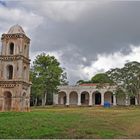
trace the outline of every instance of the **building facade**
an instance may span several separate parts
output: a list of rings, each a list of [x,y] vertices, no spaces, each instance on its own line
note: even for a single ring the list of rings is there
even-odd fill
[[[2,48],[0,58],[0,111],[28,111],[30,106],[30,90],[31,84],[29,81],[29,73],[30,65],[29,52],[30,40],[26,35],[24,31],[21,26],[17,25],[13,25],[9,30],[7,34],[2,34],[1,40],[2,44]]]
[[[140,100],[139,98],[133,97],[131,98],[126,95],[127,96],[116,96],[115,91],[115,86],[106,86],[103,88],[98,88],[94,85],[79,85],[77,86],[61,86],[60,85],[58,94],[54,94],[53,99],[54,105],[67,105],[67,106],[71,105],[84,106],[84,105],[88,106],[101,105],[103,106],[105,102],[107,102],[114,106],[119,105],[138,105]]]

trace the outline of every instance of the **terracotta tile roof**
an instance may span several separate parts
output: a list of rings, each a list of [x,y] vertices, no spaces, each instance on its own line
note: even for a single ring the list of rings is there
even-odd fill
[[[97,86],[97,84],[93,83],[87,83],[83,84],[80,84],[80,86]]]

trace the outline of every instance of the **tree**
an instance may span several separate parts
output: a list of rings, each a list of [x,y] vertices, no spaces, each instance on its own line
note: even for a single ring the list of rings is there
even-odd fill
[[[101,84],[110,83],[111,85],[112,81],[111,79],[110,81],[110,79],[106,73],[101,73],[97,74],[91,78],[91,82],[93,83],[97,83]]]
[[[38,104],[41,97],[42,91],[40,83],[40,80],[37,76],[37,75],[33,70],[32,68],[30,71],[30,81],[32,81],[31,94],[31,105],[36,106],[38,105],[36,104]]]
[[[125,64],[123,68],[118,68],[112,69],[108,71],[107,72],[108,77],[116,84],[119,90],[121,90],[130,97],[134,96],[137,97],[139,96],[140,90],[140,63],[135,61],[131,62],[129,62]]]
[[[41,96],[42,100],[42,105],[44,106],[46,103],[47,94],[54,93],[58,91],[57,87],[60,85],[62,85],[67,84],[66,79],[67,79],[66,74],[64,71],[64,69],[60,67],[60,64],[54,56],[50,56],[45,54],[46,53],[41,53],[43,54],[38,55],[34,61],[33,64],[31,71],[31,76],[32,84],[32,95]]]
[[[98,74],[97,74],[91,78],[92,79],[87,81],[81,80],[77,81],[76,85],[77,83],[78,85],[82,84],[86,84],[95,83],[100,87],[101,85],[101,87],[105,84],[111,84],[112,83],[112,79],[111,81],[110,79],[106,73],[100,73]]]
[[[78,85],[91,83],[90,79],[89,81],[79,80],[75,83]]]

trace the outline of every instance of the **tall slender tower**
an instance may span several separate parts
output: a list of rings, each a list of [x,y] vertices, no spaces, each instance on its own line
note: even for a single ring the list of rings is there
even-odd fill
[[[13,25],[9,30],[7,34],[2,34],[1,40],[2,42],[2,48],[0,58],[0,111],[28,111],[30,106],[30,90],[31,84],[29,81],[29,70],[30,66],[29,51],[30,40],[26,35],[24,31],[21,26],[17,25]]]

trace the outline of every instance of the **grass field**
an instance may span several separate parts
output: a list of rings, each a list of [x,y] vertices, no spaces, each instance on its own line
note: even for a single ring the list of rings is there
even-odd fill
[[[23,112],[25,113],[17,112],[0,112],[0,138],[46,138],[44,139],[51,138],[80,138],[78,139],[87,138],[140,138],[140,107],[122,107],[108,108],[110,109],[99,107],[85,107],[73,108],[51,107],[44,108],[32,108],[30,112]]]

